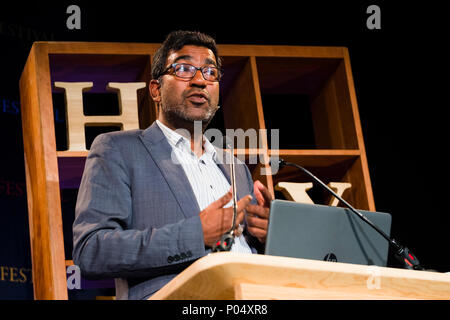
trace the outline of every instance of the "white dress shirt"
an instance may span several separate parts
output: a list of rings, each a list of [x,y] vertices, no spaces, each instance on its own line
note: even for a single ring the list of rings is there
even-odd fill
[[[160,127],[172,148],[172,159],[182,166],[192,188],[201,211],[212,203],[227,193],[230,189],[230,185],[223,173],[218,166],[216,162],[216,150],[209,140],[203,137],[203,142],[204,152],[200,158],[191,150],[191,145],[190,141],[180,134],[164,125],[158,120],[156,120],[157,125]],[[231,249],[232,252],[252,253],[250,248],[246,241],[242,233],[239,237],[235,237],[235,241]],[[228,207],[232,205],[231,201],[224,207]]]

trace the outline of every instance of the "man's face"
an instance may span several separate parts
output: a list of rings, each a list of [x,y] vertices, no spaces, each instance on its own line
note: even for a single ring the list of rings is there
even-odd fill
[[[213,82],[204,79],[201,70],[198,70],[192,79],[183,79],[170,72],[162,77],[162,82],[158,92],[160,96],[153,99],[161,102],[161,111],[162,115],[169,125],[175,128],[184,127],[196,121],[202,121],[205,127],[210,121],[218,109],[219,91],[219,82]],[[187,45],[178,51],[172,51],[167,58],[166,68],[174,63],[188,63],[198,68],[206,66],[217,66],[216,60],[213,53],[210,49],[203,47],[191,45]]]

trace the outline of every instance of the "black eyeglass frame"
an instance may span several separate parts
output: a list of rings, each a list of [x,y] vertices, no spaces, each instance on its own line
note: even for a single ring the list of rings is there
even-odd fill
[[[223,75],[223,73],[218,67],[214,66],[207,66],[197,67],[188,63],[173,63],[164,70],[159,77],[159,78],[166,74],[168,74],[169,69],[174,69],[174,70],[173,74],[178,77],[182,79],[189,79],[189,80],[193,79],[199,70],[200,70],[203,77],[206,81],[217,82],[219,82],[221,78]],[[175,70],[177,65],[187,65],[187,66],[195,68],[196,70],[192,77],[184,77],[177,75]],[[206,68],[213,68],[217,70],[218,72],[217,78],[216,80],[212,80],[206,79],[205,75],[203,70]]]

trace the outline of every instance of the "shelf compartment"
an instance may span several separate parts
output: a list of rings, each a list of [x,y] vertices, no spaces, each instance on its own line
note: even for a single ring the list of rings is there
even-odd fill
[[[229,57],[223,58],[226,61],[232,60],[235,67],[241,68],[233,72],[234,75],[232,84],[225,83],[223,102],[225,127],[231,129],[242,129],[245,131],[249,129],[253,129],[257,130],[265,128],[259,91],[258,76],[256,70],[256,63],[254,57],[248,57],[243,60]]]
[[[280,129],[280,148],[303,149],[307,148],[326,149],[358,149],[358,142],[349,87],[349,80],[343,54],[342,58],[257,57],[256,61],[266,129]]]
[[[287,162],[291,162],[299,165],[305,168],[320,179],[327,184],[330,182],[348,182],[352,184],[352,187],[344,193],[343,198],[357,208],[367,210],[376,210],[373,201],[370,196],[371,188],[364,178],[360,151],[356,150],[280,150],[278,156]],[[280,182],[297,182],[301,183],[310,182],[314,180],[300,170],[293,167],[284,167],[271,177],[274,186]],[[329,204],[330,195],[318,185],[314,184],[314,188],[308,192],[315,203],[320,204]],[[272,158],[276,157],[276,152],[268,151]]]
[[[107,89],[107,84],[111,82],[144,82],[148,85],[151,75],[151,54],[96,54],[92,53],[88,54],[52,53],[48,55],[52,90],[52,99],[55,118],[55,133],[58,152],[67,149],[67,126],[64,90],[53,87],[55,81],[67,82],[93,82],[93,87],[83,94],[83,107],[85,115],[119,115],[119,105],[117,92]],[[149,95],[148,90],[142,89],[137,91],[139,123],[139,128],[147,128],[156,118],[156,109]],[[87,148],[98,133],[113,131],[118,129],[97,125],[90,125],[86,130],[86,141]]]
[[[84,169],[86,158],[89,152],[75,152],[61,151],[57,153],[58,165],[59,181],[60,189],[78,189],[79,187]]]

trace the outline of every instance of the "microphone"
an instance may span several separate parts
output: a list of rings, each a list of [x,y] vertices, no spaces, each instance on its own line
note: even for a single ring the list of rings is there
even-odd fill
[[[223,148],[229,150],[230,156],[230,176],[233,198],[232,197],[233,212],[233,216],[232,225],[229,231],[227,231],[213,247],[212,252],[230,251],[234,241],[235,225],[237,217],[237,201],[236,186],[235,171],[234,150],[233,145],[225,135],[223,138]]]
[[[394,255],[398,261],[402,264],[404,268],[414,270],[424,270],[416,256],[406,247],[399,244],[395,239],[391,238],[386,234],[377,226],[374,224],[347,202],[338,195],[329,187],[318,178],[310,172],[301,166],[297,164],[285,161],[279,157],[278,164],[280,169],[284,166],[291,166],[301,170],[309,176],[335,197],[339,200],[349,209],[361,219],[375,230],[389,242],[394,251]]]

